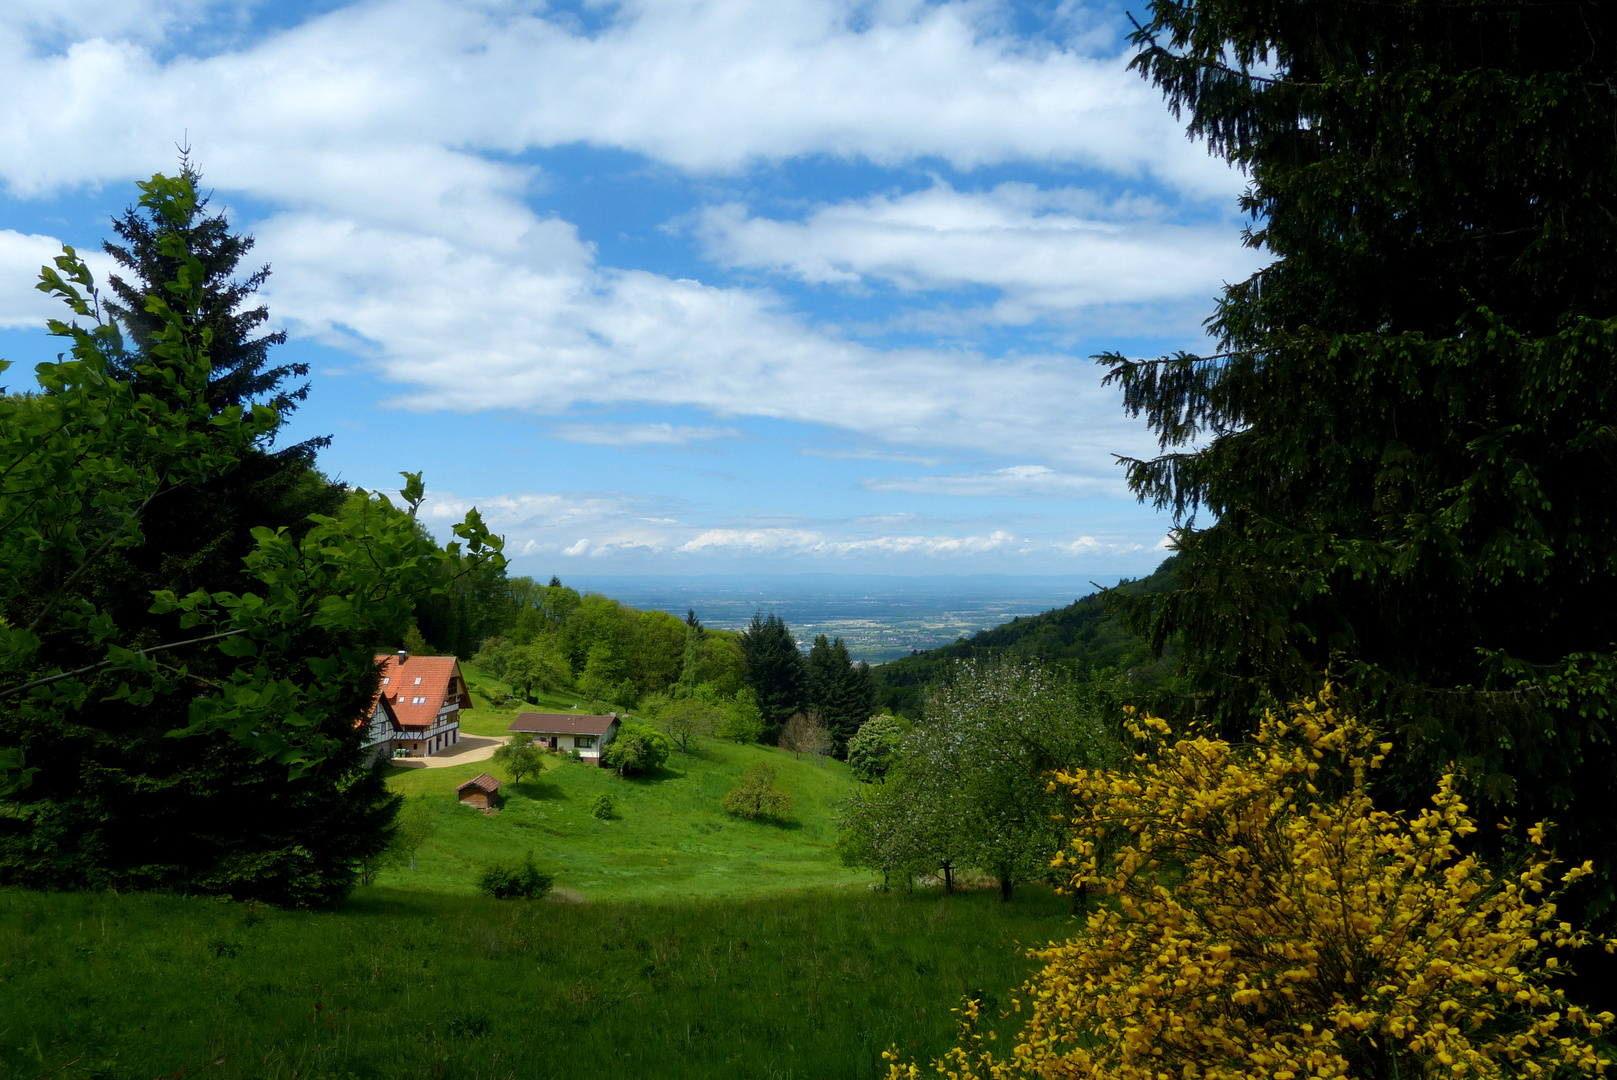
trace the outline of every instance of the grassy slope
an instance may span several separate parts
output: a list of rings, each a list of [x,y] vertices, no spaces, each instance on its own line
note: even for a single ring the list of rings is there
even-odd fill
[[[674,752],[665,768],[649,778],[621,779],[608,770],[551,757],[543,775],[514,785],[503,775],[506,806],[492,818],[457,803],[454,787],[492,766],[487,761],[439,769],[395,769],[389,786],[409,797],[429,798],[439,827],[430,844],[417,855],[417,870],[384,871],[381,885],[462,893],[473,891],[477,873],[487,862],[532,851],[538,864],[554,873],[563,894],[593,900],[605,899],[742,896],[827,885],[865,885],[871,876],[841,867],[833,852],[835,833],[834,804],[853,782],[845,764],[795,758],[779,749],[705,741],[687,757]],[[777,786],[794,797],[794,822],[784,826],[735,818],[719,809],[719,799],[759,760],[777,767]],[[615,819],[601,822],[587,814],[590,801],[602,790],[611,794],[617,810]]]
[[[1006,906],[990,895],[822,893],[754,900],[656,904],[521,902],[365,888],[335,913],[290,912],[158,895],[0,893],[0,1078],[58,1075],[120,1080],[161,1076],[327,1080],[573,1077],[835,1077],[854,1080],[882,1075],[880,1051],[894,1044],[919,1057],[932,1057],[949,1045],[960,995],[984,987],[1001,1002],[1029,968],[1012,946],[1066,935],[1066,901],[1030,889]]]
[[[537,694],[534,701],[514,700],[499,708],[492,704],[489,695],[496,692],[509,694],[513,691],[509,685],[487,673],[468,661],[462,660],[461,668],[471,693],[473,709],[461,712],[461,726],[464,733],[475,735],[505,735],[510,722],[522,711],[556,712],[589,711],[588,703],[573,695],[564,693],[548,694]]]

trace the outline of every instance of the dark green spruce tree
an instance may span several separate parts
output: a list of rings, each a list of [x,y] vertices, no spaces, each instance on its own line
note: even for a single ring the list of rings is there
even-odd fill
[[[787,719],[803,705],[806,677],[804,659],[791,632],[779,615],[773,613],[766,618],[756,612],[751,624],[741,635],[740,642],[745,663],[747,684],[753,690],[766,724],[765,742],[773,742]]]
[[[876,689],[868,662],[854,663],[843,640],[839,637],[833,641],[819,634],[813,642],[805,663],[806,696],[810,705],[816,709],[831,735],[833,755],[840,759],[846,759],[848,742],[876,709]]]
[[[1438,774],[1456,762],[1484,815],[1524,823],[1548,817],[1562,857],[1594,860],[1600,876],[1583,909],[1609,926],[1617,864],[1617,759],[1612,742],[1617,686],[1617,200],[1617,5],[1589,2],[1157,0],[1135,36],[1137,69],[1161,88],[1194,135],[1247,174],[1248,242],[1273,258],[1265,269],[1226,289],[1209,324],[1217,349],[1147,361],[1101,356],[1131,413],[1146,417],[1162,443],[1160,457],[1126,462],[1133,490],[1178,517],[1178,590],[1126,604],[1159,644],[1177,634],[1193,692],[1181,705],[1239,733],[1260,706],[1315,692],[1330,677],[1351,706],[1385,723],[1399,747],[1382,780],[1385,799],[1421,806]]]
[[[358,860],[385,846],[396,806],[378,773],[361,769],[357,736],[311,774],[289,782],[286,768],[223,736],[170,737],[188,723],[186,694],[161,697],[141,708],[111,697],[120,677],[96,676],[84,705],[31,721],[29,765],[39,767],[26,815],[7,818],[0,829],[0,882],[46,888],[155,888],[220,893],[290,904],[322,904],[347,895]],[[274,452],[272,429],[229,470],[204,482],[167,488],[151,501],[140,520],[141,543],[112,549],[90,562],[70,592],[109,616],[119,642],[135,649],[196,636],[175,614],[152,614],[154,590],[263,593],[242,560],[255,547],[251,529],[285,527],[296,537],[310,528],[309,514],[337,515],[347,494],[312,467],[316,440]],[[198,303],[183,315],[191,336],[211,329],[208,404],[216,417],[234,406],[273,405],[283,424],[307,388],[288,384],[306,372],[302,364],[271,365],[267,352],[282,336],[256,333],[268,315],[250,303],[269,270],[233,277],[251,242],[198,202],[187,205],[185,222],[163,221],[144,202],[113,221],[121,243],[105,246],[129,276],[109,282],[116,299],[107,305],[123,327],[128,350],[111,372],[158,396],[166,392],[160,381],[147,386],[135,370],[160,343],[163,321],[146,310],[147,294],[165,297],[181,260],[158,250],[164,237],[179,236],[203,269]],[[81,630],[46,633],[42,656],[67,669],[85,663]],[[206,653],[188,657],[194,678],[220,680],[234,661]],[[375,677],[351,688],[354,718],[368,710]],[[337,645],[311,630],[311,650],[332,649]],[[187,162],[184,177],[194,185],[196,175]]]
[[[238,266],[254,247],[254,237],[233,231],[223,213],[208,213],[208,198],[200,197],[182,228],[189,249],[206,271],[200,308],[191,318],[197,329],[211,330],[212,368],[207,394],[215,409],[259,403],[273,406],[285,420],[308,395],[306,363],[271,364],[270,349],[286,342],[285,331],[262,331],[270,316],[267,307],[252,301],[271,273],[267,264],[238,277]],[[130,378],[139,356],[152,347],[154,335],[163,329],[156,317],[146,310],[145,299],[160,283],[173,280],[179,264],[160,250],[159,240],[163,228],[139,207],[130,207],[111,221],[116,240],[104,240],[102,247],[122,271],[109,276],[106,307],[122,326],[135,349],[123,371],[114,373]],[[310,457],[313,450],[329,443],[329,437],[318,437],[282,451],[282,455]],[[187,155],[182,155],[182,176],[200,189],[201,176]]]

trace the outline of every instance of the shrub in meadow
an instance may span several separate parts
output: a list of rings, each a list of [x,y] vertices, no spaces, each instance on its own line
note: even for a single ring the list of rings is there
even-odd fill
[[[782,821],[790,815],[793,803],[790,795],[773,787],[777,774],[771,765],[761,762],[751,766],[745,773],[741,784],[727,793],[721,800],[721,806],[727,812],[749,819],[772,818]]]
[[[548,893],[553,885],[553,878],[537,869],[530,851],[522,863],[498,862],[488,865],[479,877],[478,886],[480,892],[495,899],[539,899]]]
[[[615,805],[610,793],[600,792],[592,800],[589,806],[589,811],[592,816],[601,820],[610,820],[615,814]]]
[[[1592,872],[1588,863],[1557,874],[1543,823],[1527,831],[1531,846],[1509,871],[1491,869],[1460,847],[1477,828],[1448,776],[1427,809],[1408,819],[1376,809],[1367,792],[1367,776],[1390,750],[1367,724],[1335,713],[1327,697],[1263,719],[1254,745],[1239,747],[1194,729],[1179,737],[1155,717],[1128,720],[1139,749],[1131,770],[1058,772],[1053,780],[1075,799],[1071,842],[1056,859],[1073,884],[1109,894],[1088,917],[1084,935],[1029,952],[1044,965],[1012,1000],[1023,1026],[1001,1051],[997,1033],[978,1030],[980,1002],[965,1003],[962,1040],[936,1068],[954,1080],[1024,1077],[1237,1080],[1312,1077],[1522,1077],[1603,1073],[1593,1041],[1614,1018],[1569,1005],[1558,985],[1559,956],[1594,940],[1557,916],[1556,898],[1564,887]],[[921,1069],[890,1054],[890,1080],[920,1077]]]

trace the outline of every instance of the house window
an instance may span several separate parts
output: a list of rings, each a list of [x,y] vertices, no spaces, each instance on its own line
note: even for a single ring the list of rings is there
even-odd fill
[[[417,676],[414,681],[414,685],[420,686],[422,682],[422,677]]]
[[[384,677],[381,681],[381,685],[385,686],[389,685],[390,681],[390,677]]]
[[[424,696],[416,696],[412,698],[412,705],[420,705],[425,703],[426,699]]]
[[[448,682],[446,693],[449,695],[453,695],[457,694],[458,680],[452,677]]]
[[[582,749],[592,748],[594,745],[594,738],[589,736],[576,736],[574,740],[575,748]]]

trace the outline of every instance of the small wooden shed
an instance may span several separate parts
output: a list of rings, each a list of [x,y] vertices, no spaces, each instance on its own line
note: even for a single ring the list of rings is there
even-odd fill
[[[494,807],[494,796],[500,786],[501,781],[485,772],[459,785],[456,790],[460,802],[477,808],[488,814]]]

